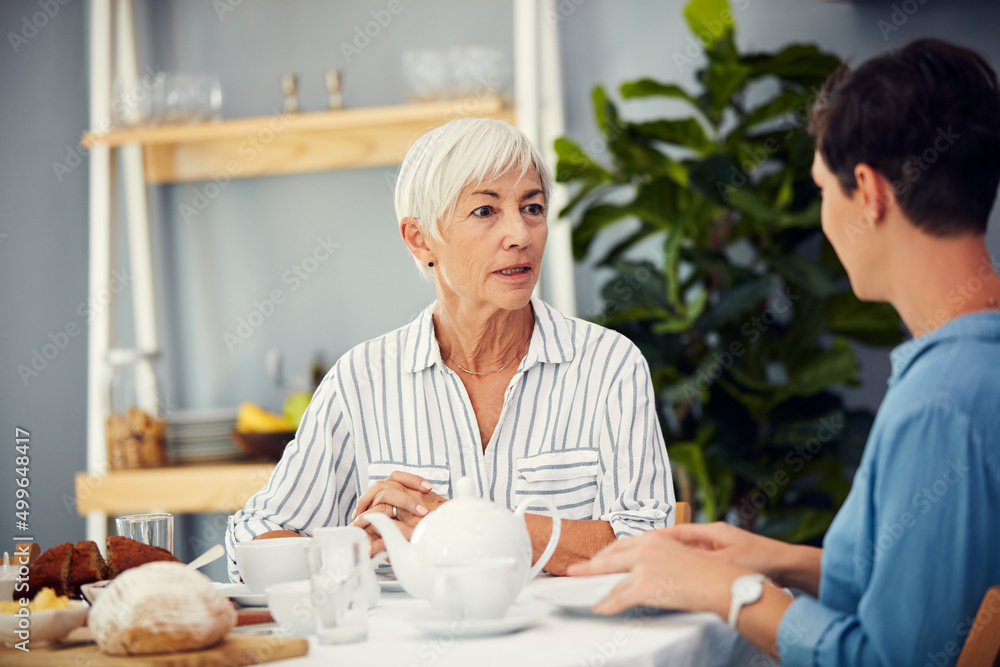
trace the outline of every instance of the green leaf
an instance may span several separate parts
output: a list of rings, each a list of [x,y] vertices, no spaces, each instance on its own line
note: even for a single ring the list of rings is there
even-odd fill
[[[721,111],[731,104],[735,95],[747,82],[753,72],[751,68],[737,61],[711,61],[701,73],[701,77],[709,92],[712,108],[717,111]]]
[[[592,90],[592,102],[595,118],[598,128],[605,140],[612,141],[622,133],[622,124],[617,109],[608,97],[604,87],[599,85]]]
[[[730,190],[735,186],[746,184],[746,176],[739,168],[730,154],[714,153],[699,161],[693,162],[688,166],[688,171],[691,187],[712,202],[720,206],[728,206],[727,200]]]
[[[713,436],[713,429],[709,426],[705,425],[699,429],[696,439],[692,441],[671,443],[667,448],[668,457],[672,463],[686,468],[694,476],[702,493],[702,510],[708,523],[717,520],[718,514],[715,490],[703,450],[704,445]]]
[[[716,43],[731,37],[734,27],[732,12],[728,0],[693,0],[684,8],[684,15],[690,29],[707,50]]]
[[[755,54],[743,57],[742,62],[752,68],[754,78],[771,75],[806,87],[813,86],[820,86],[841,63],[840,58],[832,54],[822,52],[816,45],[793,44],[775,54]]]
[[[670,120],[667,119],[631,124],[629,129],[638,134],[656,140],[689,148],[700,154],[708,153],[715,145],[707,135],[701,123],[692,118]]]
[[[676,226],[678,215],[678,185],[670,178],[661,178],[644,184],[639,187],[635,198],[630,206],[633,212],[644,220],[658,225],[665,230]]]
[[[620,260],[623,255],[629,250],[644,240],[649,237],[663,232],[662,228],[640,221],[640,228],[617,243],[602,257],[596,260],[595,264],[599,266],[609,266]]]
[[[585,153],[576,143],[566,138],[557,138],[554,143],[555,152],[557,156],[556,181],[566,183],[582,179],[596,183],[613,181],[615,177],[602,166]]]
[[[819,438],[824,431],[837,431],[833,435],[840,437],[846,422],[846,413],[839,408],[814,419],[792,421],[783,423],[776,426],[767,442],[769,446],[784,450],[794,449],[803,445],[813,438]]]
[[[667,284],[667,297],[669,302],[675,309],[681,307],[680,290],[680,272],[681,246],[684,239],[684,231],[682,225],[677,225],[668,231],[664,244],[664,264],[663,271]]]
[[[773,267],[787,282],[797,286],[810,294],[823,298],[834,294],[837,290],[837,286],[833,278],[822,265],[796,254],[786,254],[782,255],[772,255],[767,258]]]
[[[631,205],[596,204],[587,209],[572,232],[572,243],[574,257],[578,260],[585,258],[594,239],[599,232],[618,221],[633,214]]]
[[[800,544],[820,536],[828,529],[836,513],[831,510],[822,510],[810,508],[796,508],[769,515],[760,529],[760,533],[766,536],[792,543]]]
[[[757,221],[771,224],[781,227],[816,227],[820,225],[820,202],[816,200],[811,201],[805,209],[798,211],[784,211],[771,207],[763,201],[749,188],[739,188],[728,186],[725,191],[730,205],[750,215]]]
[[[775,404],[792,396],[809,396],[820,392],[831,386],[846,383],[854,379],[858,371],[857,361],[852,347],[843,337],[836,337],[829,349],[819,355],[811,362],[802,366],[791,378],[774,400]]]
[[[885,303],[862,302],[849,290],[830,297],[826,305],[827,329],[869,344],[886,346],[899,344],[907,337],[899,316],[891,306]]]
[[[626,99],[651,97],[658,96],[681,99],[686,100],[697,107],[699,100],[677,85],[662,83],[649,78],[644,78],[637,80],[623,83],[620,89],[620,94]]]
[[[775,97],[753,109],[747,116],[741,125],[733,130],[733,134],[743,136],[756,126],[766,122],[781,119],[788,115],[797,113],[799,118],[806,118],[810,108],[810,104],[815,98],[815,94],[811,91],[785,90]]]
[[[769,275],[757,278],[739,283],[723,290],[719,298],[706,315],[698,324],[696,331],[699,336],[703,336],[708,332],[729,323],[736,322],[747,313],[759,312],[761,304],[772,292],[774,283]]]
[[[689,330],[704,310],[708,296],[708,291],[701,291],[695,295],[680,314],[676,315],[665,313],[661,320],[653,325],[653,332],[657,334],[677,333]]]

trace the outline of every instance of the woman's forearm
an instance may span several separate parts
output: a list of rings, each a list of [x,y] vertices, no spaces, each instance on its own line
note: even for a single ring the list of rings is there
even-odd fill
[[[613,530],[608,522],[599,520],[562,520],[560,538],[554,553],[544,568],[549,573],[562,576],[566,574],[566,570],[571,564],[589,559],[607,545],[615,541],[616,537]],[[549,517],[529,513],[524,516],[531,539],[533,553],[532,557],[533,563],[542,555],[551,535],[552,521]]]
[[[279,538],[288,537],[304,537],[301,533],[288,530],[276,530],[263,533],[253,539],[257,540]]]
[[[783,545],[780,555],[773,570],[769,575],[775,581],[784,587],[797,588],[814,597],[818,597],[820,580],[822,548],[799,545]]]

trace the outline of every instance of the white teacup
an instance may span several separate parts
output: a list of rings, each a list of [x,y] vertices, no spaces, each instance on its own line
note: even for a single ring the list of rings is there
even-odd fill
[[[316,633],[315,607],[312,601],[310,584],[309,580],[302,580],[270,585],[266,589],[269,610],[275,621],[279,624],[281,633],[293,636],[307,636]]]
[[[459,561],[435,563],[431,567],[431,601],[437,609],[450,617],[458,619],[481,620],[503,618],[524,584],[519,579],[519,573],[516,560],[512,558],[484,557]]]
[[[287,537],[249,541],[237,544],[235,548],[236,562],[244,583],[251,592],[257,594],[264,593],[267,587],[279,583],[304,580],[308,578],[307,547],[309,540],[303,537]]]

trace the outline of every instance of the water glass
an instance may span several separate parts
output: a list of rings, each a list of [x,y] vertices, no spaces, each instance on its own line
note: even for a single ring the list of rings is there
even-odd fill
[[[121,516],[116,518],[116,526],[118,535],[152,546],[161,547],[173,553],[173,534],[174,530],[173,515],[168,513],[153,513]]]
[[[499,50],[475,46],[453,47],[448,52],[453,94],[456,98],[469,97],[482,98],[501,95],[505,95],[510,87],[510,72],[503,53]]]
[[[361,641],[367,638],[367,595],[364,583],[364,570],[369,567],[368,553],[370,545],[367,535],[362,529],[355,527],[344,527],[333,529],[325,529],[312,539],[308,549],[309,575],[312,600],[316,616],[316,626],[319,642],[325,644],[335,644]]]
[[[448,56],[444,51],[430,50],[410,50],[402,53],[403,71],[409,98],[411,102],[427,102],[445,99],[451,96],[451,75]]]

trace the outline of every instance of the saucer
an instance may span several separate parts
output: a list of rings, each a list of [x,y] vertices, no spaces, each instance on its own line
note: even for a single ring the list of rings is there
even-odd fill
[[[616,573],[612,574],[583,577],[576,579],[564,579],[559,581],[560,586],[554,586],[549,590],[534,594],[534,598],[541,600],[556,607],[562,611],[570,614],[584,616],[599,616],[591,610],[594,605],[612,590],[617,583],[627,576],[627,573]]]
[[[216,588],[224,595],[238,604],[250,607],[267,607],[267,595],[263,593],[252,593],[246,585],[241,583],[220,583],[216,582]]]
[[[473,620],[455,620],[436,610],[431,610],[409,617],[407,621],[426,634],[434,636],[450,636],[456,639],[501,635],[517,631],[532,625],[549,613],[550,609],[546,605],[529,602],[512,605],[505,617],[497,619]]]
[[[395,577],[391,569],[384,572],[381,569],[376,571],[376,578],[382,591],[385,592],[405,592],[405,590],[400,582]]]

